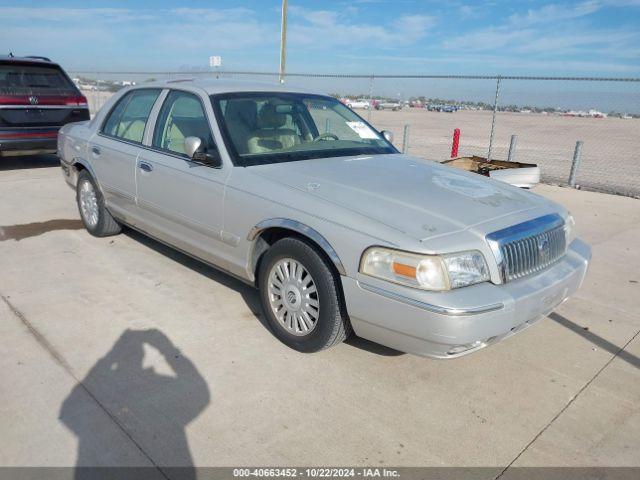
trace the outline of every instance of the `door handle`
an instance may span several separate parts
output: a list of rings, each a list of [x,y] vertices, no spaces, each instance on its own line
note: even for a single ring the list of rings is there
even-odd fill
[[[147,172],[151,172],[153,169],[152,165],[149,164],[145,162],[139,162],[138,167],[143,171]]]
[[[98,156],[102,153],[101,152],[100,148],[96,146],[92,146],[91,150],[94,155]]]

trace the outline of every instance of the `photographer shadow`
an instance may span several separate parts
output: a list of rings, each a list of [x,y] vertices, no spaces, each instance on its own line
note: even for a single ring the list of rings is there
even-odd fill
[[[82,381],[75,386],[60,408],[60,421],[78,437],[77,460],[73,478],[165,478],[196,479],[196,474],[184,428],[199,415],[209,403],[210,393],[207,384],[193,363],[179,351],[161,331],[153,330],[126,330],[106,355],[97,362]],[[87,408],[88,395],[130,441],[131,448],[122,446],[122,435],[115,435],[100,428],[99,413],[95,408]],[[158,352],[174,374],[158,373],[154,367],[144,367],[146,349],[148,355],[150,349]]]

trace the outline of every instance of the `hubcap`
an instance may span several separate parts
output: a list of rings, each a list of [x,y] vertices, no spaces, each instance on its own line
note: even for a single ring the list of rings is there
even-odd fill
[[[97,198],[95,190],[91,182],[84,180],[80,186],[79,197],[80,208],[82,216],[87,225],[94,228],[98,223],[99,213]]]
[[[275,263],[271,269],[268,279],[268,293],[270,306],[281,327],[291,334],[298,336],[308,335],[316,327],[319,316],[319,300],[315,282],[306,268],[299,262],[290,258],[284,258]]]

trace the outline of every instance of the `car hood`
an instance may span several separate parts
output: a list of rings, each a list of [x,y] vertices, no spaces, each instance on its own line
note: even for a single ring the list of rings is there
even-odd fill
[[[538,196],[501,182],[433,162],[401,154],[329,158],[280,163],[249,167],[254,173],[270,180],[307,193],[328,203],[348,210],[418,239],[423,240],[469,228],[491,220],[543,206],[547,206],[551,203]]]

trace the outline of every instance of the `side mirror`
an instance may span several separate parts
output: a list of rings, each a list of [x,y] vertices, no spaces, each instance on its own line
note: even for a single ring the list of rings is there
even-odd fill
[[[185,152],[189,158],[194,158],[194,156],[197,152],[201,151],[202,141],[199,137],[191,136],[184,139],[184,148]]]
[[[389,143],[393,143],[394,137],[393,133],[392,132],[387,130],[384,130],[381,132],[383,136]]]
[[[216,168],[220,167],[223,164],[218,150],[216,149],[211,152],[205,149],[200,138],[193,136],[184,138],[184,146],[185,152],[193,161]]]

